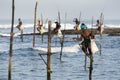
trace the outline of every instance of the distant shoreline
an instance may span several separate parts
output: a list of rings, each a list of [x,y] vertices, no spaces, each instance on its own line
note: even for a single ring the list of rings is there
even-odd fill
[[[112,36],[113,35],[114,36],[115,35],[120,36],[120,28],[104,28],[103,34],[108,34]],[[61,30],[63,34],[64,31],[65,33],[65,34],[69,35],[80,34],[82,32],[80,31],[76,31],[72,29],[70,30]],[[89,28],[88,30],[93,32],[94,34],[98,34],[97,31],[97,29],[95,28],[91,28],[93,29]],[[35,33],[30,33],[28,34],[22,34],[25,35],[33,35]],[[49,33],[45,32],[44,35],[47,35]],[[36,35],[40,35],[40,33],[36,33]]]
[[[120,28],[104,28],[104,30],[102,34],[119,34],[120,32]],[[69,30],[65,30],[65,34],[77,34],[81,32],[82,31]],[[93,29],[89,28],[88,30],[93,32],[94,34],[98,34],[97,31],[97,29],[95,28],[91,28]],[[63,33],[63,30],[62,31]]]

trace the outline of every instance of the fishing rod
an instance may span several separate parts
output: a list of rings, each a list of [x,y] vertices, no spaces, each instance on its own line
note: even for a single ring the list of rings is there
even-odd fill
[[[43,17],[41,12],[41,22],[43,28]],[[43,42],[43,36],[45,35],[41,34],[42,44]]]
[[[79,20],[79,24],[81,20],[81,13],[80,11]]]
[[[43,26],[43,16],[41,12],[41,23]]]
[[[45,28],[48,21],[48,18],[46,18],[45,22],[45,26],[44,26]]]
[[[76,27],[80,27],[81,17],[81,11],[79,15],[79,20],[78,21],[79,25]],[[81,30],[77,30],[77,38],[79,37],[78,34],[79,36],[79,31]]]
[[[61,23],[60,18],[60,12],[58,10],[58,23],[60,24]]]

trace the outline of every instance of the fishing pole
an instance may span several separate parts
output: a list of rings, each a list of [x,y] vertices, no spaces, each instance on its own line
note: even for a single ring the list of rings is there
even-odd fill
[[[77,27],[80,28],[81,17],[81,13],[80,11],[78,23]],[[79,37],[78,34],[79,36],[79,31],[81,30],[77,30],[77,38]]]
[[[41,22],[43,28],[43,17],[41,12]],[[42,41],[43,44],[43,36],[45,35],[41,34],[42,39],[41,37]]]
[[[80,11],[79,20],[79,24],[81,21],[81,13]]]

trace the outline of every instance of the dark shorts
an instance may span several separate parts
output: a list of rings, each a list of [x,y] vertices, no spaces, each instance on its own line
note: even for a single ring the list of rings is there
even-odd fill
[[[101,29],[102,28],[98,27],[97,30],[100,31]]]
[[[90,45],[91,41],[90,39],[83,39],[85,40],[81,42],[83,43],[80,44],[85,45],[85,47],[88,47]]]

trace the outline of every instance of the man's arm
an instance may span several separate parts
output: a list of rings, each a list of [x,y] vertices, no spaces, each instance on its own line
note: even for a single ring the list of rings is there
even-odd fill
[[[95,39],[95,35],[91,32],[91,36],[90,34],[91,38],[91,39]]]
[[[78,40],[81,41],[82,40],[82,36],[80,36],[80,38],[73,37],[72,39],[74,40]]]

